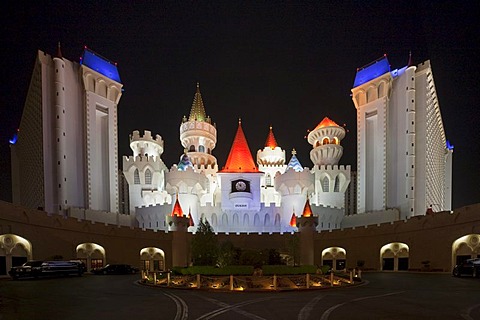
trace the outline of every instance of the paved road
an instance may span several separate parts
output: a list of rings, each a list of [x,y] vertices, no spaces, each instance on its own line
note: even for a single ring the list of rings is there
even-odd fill
[[[101,276],[87,275],[80,277],[11,281],[13,280],[0,280],[0,320],[35,319],[130,319],[139,320],[160,319],[164,320],[237,319],[294,319],[303,320],[312,319],[327,320],[350,319],[480,319],[480,279],[464,278],[455,278],[447,274],[385,273],[364,273],[365,284],[358,287],[325,289],[307,291],[270,293],[253,292],[249,293],[214,292],[198,290],[165,289],[141,286],[137,282],[139,275],[115,276]]]

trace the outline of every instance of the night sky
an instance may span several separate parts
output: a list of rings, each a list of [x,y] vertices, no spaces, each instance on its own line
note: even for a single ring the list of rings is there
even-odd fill
[[[356,171],[356,110],[350,96],[351,90],[357,69],[387,53],[392,70],[406,66],[410,50],[415,65],[430,58],[447,139],[455,146],[453,162],[453,208],[480,202],[480,144],[477,129],[480,120],[478,76],[479,67],[478,56],[480,2],[476,1],[349,1],[282,2],[264,1],[126,2],[91,1],[39,2],[27,5],[5,0],[0,6],[2,19],[2,40],[0,117],[2,121],[0,140],[0,199],[11,201],[10,156],[8,142],[19,125],[37,50],[53,54],[60,40],[64,58],[77,62],[85,46],[117,63],[124,89],[118,108],[119,126],[119,156],[132,155],[129,145],[129,134],[135,130],[148,130],[163,137],[165,150],[162,159],[169,168],[178,161],[183,149],[179,140],[179,127],[183,116],[189,114],[196,87],[199,81],[206,112],[217,125],[217,145],[213,152],[221,168],[225,164],[240,118],[253,158],[264,145],[271,124],[278,143],[286,152],[288,161],[294,147],[303,166],[313,166],[308,155],[311,148],[305,137],[326,115],[349,131],[342,141],[344,154],[339,164],[351,165]]]

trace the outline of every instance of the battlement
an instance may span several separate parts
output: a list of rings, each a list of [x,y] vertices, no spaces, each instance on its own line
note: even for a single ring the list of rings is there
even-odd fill
[[[158,156],[146,156],[138,155],[136,156],[123,156],[123,161],[128,163],[133,162],[152,162],[156,163],[157,162],[162,162],[163,164],[163,160]]]
[[[323,165],[319,166],[317,165],[312,168],[312,172],[317,171],[315,170],[328,171],[351,171],[351,166],[349,165]]]
[[[145,135],[141,136],[139,131],[135,130],[130,136],[130,142],[139,141],[148,141],[156,143],[162,146],[163,148],[164,143],[162,138],[161,136],[157,134],[155,136],[155,140],[152,136],[151,131],[145,130],[144,129],[144,134]]]
[[[206,167],[203,163],[202,165],[194,165],[194,169],[193,169],[195,172],[202,173],[197,171],[212,171],[217,172],[218,170],[218,164],[212,165],[206,165]],[[173,164],[169,170],[170,172],[173,171],[178,171],[178,164]],[[192,170],[192,168],[188,167],[187,170]]]

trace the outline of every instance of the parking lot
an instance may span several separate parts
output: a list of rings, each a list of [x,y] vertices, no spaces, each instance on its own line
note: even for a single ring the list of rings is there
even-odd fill
[[[140,275],[85,275],[81,277],[67,277],[32,280],[27,279],[15,281],[8,279],[0,280],[0,319],[81,319],[92,318],[117,319],[296,319],[480,319],[480,279],[468,277],[457,278],[449,274],[427,273],[400,273],[377,272],[363,274],[365,284],[354,287],[275,293],[238,293],[195,290],[177,290],[143,286],[138,283]]]

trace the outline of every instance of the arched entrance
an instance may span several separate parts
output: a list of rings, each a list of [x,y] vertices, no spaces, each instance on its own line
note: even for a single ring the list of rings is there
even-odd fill
[[[21,265],[25,262],[32,259],[32,246],[30,242],[24,238],[14,234],[5,234],[0,236],[0,276],[7,275],[11,267]]]
[[[140,252],[140,258],[142,265],[143,270],[148,271],[165,271],[165,256],[164,251],[158,248],[154,247],[145,247]]]
[[[85,263],[86,267],[87,267],[87,271],[104,266],[106,260],[105,257],[105,249],[101,246],[97,244],[93,243],[82,243],[77,246],[76,251],[76,255],[77,259]]]
[[[409,247],[404,243],[397,242],[393,242],[385,245],[380,249],[380,260],[381,270],[386,271],[407,271],[409,268]]]
[[[327,248],[322,251],[322,265],[328,265],[334,270],[344,270],[346,267],[346,251],[344,248],[338,247],[329,247],[331,248]]]
[[[470,234],[459,238],[453,242],[452,247],[452,271],[455,264],[458,264],[467,259],[480,257],[480,234]]]

